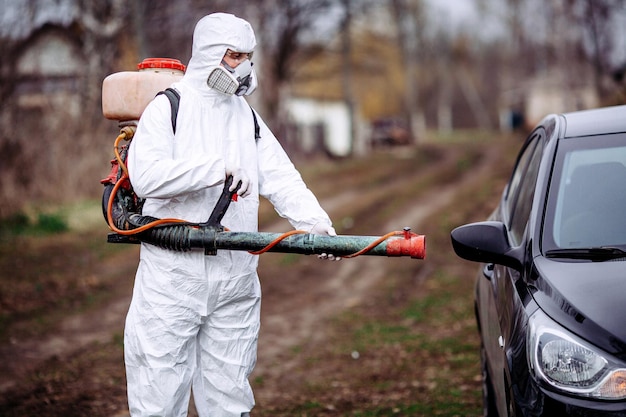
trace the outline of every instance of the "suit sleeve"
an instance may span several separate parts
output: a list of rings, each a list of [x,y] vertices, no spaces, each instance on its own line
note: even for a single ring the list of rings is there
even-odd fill
[[[140,119],[137,130],[130,146],[128,158],[128,169],[132,185],[137,195],[143,198],[171,198],[175,196],[196,191],[219,184],[224,180],[224,163],[222,159],[216,157],[212,158],[205,155],[196,155],[186,158],[174,158],[174,135],[171,124],[171,113],[169,101],[163,94],[155,98],[148,106]]]
[[[257,118],[260,128],[260,138],[257,144],[259,156],[259,192],[271,202],[280,216],[286,218],[294,228],[310,232],[314,225],[321,222],[331,225],[332,223],[329,217],[320,205],[316,197],[306,185],[301,176],[278,141],[257,113]]]

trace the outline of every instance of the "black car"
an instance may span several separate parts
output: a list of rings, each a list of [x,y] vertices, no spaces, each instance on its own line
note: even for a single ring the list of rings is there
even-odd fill
[[[519,154],[513,172],[496,209],[487,221],[460,226],[451,232],[452,245],[458,257],[483,263],[476,285],[475,308],[480,335],[485,415],[492,416],[626,416],[626,105],[547,116],[528,136]]]

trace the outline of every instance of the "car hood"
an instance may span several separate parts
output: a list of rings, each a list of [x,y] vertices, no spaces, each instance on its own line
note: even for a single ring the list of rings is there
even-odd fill
[[[567,260],[555,260],[539,257],[534,260],[538,275],[536,280],[532,285],[537,288],[533,293],[533,297],[541,308],[556,321],[565,327],[609,352],[623,357],[626,353],[626,327],[624,323],[626,316],[626,304],[624,300],[626,289],[626,260],[598,262],[574,262]]]

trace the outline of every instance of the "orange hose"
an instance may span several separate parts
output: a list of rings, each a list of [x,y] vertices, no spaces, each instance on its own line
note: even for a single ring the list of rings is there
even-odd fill
[[[128,171],[126,166],[122,160],[121,156],[119,153],[119,149],[118,145],[121,140],[125,139],[125,135],[122,133],[116,138],[114,146],[114,153],[117,161],[120,167],[123,171],[125,175],[128,175]]]
[[[135,229],[129,230],[123,230],[116,227],[113,221],[112,216],[112,209],[115,193],[117,192],[123,181],[128,179],[127,174],[124,174],[117,182],[114,186],[109,199],[107,207],[107,220],[111,229],[115,232],[121,235],[133,235],[144,231],[152,228],[156,226],[161,225],[175,223],[190,223],[184,220],[171,218],[159,219],[146,224]]]
[[[276,245],[281,241],[290,236],[297,234],[306,234],[307,232],[300,230],[292,230],[292,231],[285,233],[277,238],[269,244],[260,250],[258,251],[249,251],[249,253],[255,255],[259,255],[264,253],[268,251]]]
[[[369,251],[377,245],[393,236],[404,235],[404,231],[394,231],[386,234],[380,237],[368,245],[364,248],[352,254],[341,256],[343,258],[353,258],[361,255]],[[283,234],[277,238],[265,247],[257,251],[249,251],[249,253],[255,255],[259,255],[264,253],[268,251],[280,242],[290,236],[297,234],[307,234],[307,232],[300,230],[294,230]]]
[[[131,126],[125,126],[121,131],[114,143],[114,153],[119,165],[125,174],[128,175],[128,170],[119,153],[119,142],[122,140],[131,140],[135,132],[135,128]]]
[[[364,248],[352,254],[348,255],[342,256],[342,258],[353,258],[361,255],[367,252],[382,242],[386,240],[391,237],[405,234],[401,231],[394,231],[386,234],[380,237],[374,241]]]
[[[160,225],[175,223],[190,223],[184,220],[169,218],[156,220],[140,227],[130,230],[123,230],[116,227],[112,218],[112,208],[115,195],[124,181],[129,180],[129,174],[126,166],[119,153],[119,144],[121,140],[130,140],[134,136],[135,128],[131,126],[125,126],[114,142],[114,151],[116,159],[123,173],[119,180],[115,184],[111,193],[107,206],[107,221],[111,229],[115,232],[121,235],[131,235],[136,234]]]

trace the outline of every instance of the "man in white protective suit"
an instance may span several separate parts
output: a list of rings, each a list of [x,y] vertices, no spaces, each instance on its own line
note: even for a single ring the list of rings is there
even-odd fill
[[[250,94],[256,86],[256,77],[249,60],[257,42],[249,22],[229,14],[215,13],[204,17],[197,23],[193,36],[192,56],[181,81],[172,85],[181,95],[175,134],[172,129],[170,103],[165,95],[158,95],[144,111],[129,151],[128,168],[135,192],[146,200],[142,214],[159,218],[177,218],[192,222],[205,222],[220,196],[226,176],[233,175],[233,187],[241,182],[238,201],[232,203],[221,221],[231,231],[257,232],[259,195],[268,198],[280,215],[287,218],[294,227],[312,233],[336,236],[331,221],[263,120],[257,115],[260,137],[256,139],[252,109],[242,95]],[[257,273],[258,257],[243,251],[219,250],[216,256],[205,256],[203,251],[176,252],[143,243],[131,303],[127,317],[124,338],[129,407],[132,416],[186,416],[192,384],[196,409],[201,417],[248,416],[255,403],[248,378],[255,364],[260,323],[261,290]]]

